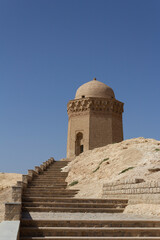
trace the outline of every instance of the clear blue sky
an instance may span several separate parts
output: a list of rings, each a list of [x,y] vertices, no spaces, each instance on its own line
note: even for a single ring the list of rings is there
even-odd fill
[[[160,0],[154,0],[0,0],[0,171],[25,173],[28,168],[32,169],[35,165],[39,165],[52,156],[57,160],[66,156],[67,128],[68,120],[66,108],[67,102],[74,97],[77,88],[84,83],[91,80],[95,77],[113,88],[117,99],[125,103],[124,108],[124,139],[142,136],[148,138],[160,139],[160,9]]]

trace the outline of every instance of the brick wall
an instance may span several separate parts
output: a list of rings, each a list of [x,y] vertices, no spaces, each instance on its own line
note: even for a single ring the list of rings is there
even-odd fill
[[[105,183],[103,186],[103,192],[102,197],[105,198],[125,198],[129,199],[129,202],[132,203],[151,203],[160,204],[160,182],[156,181],[145,181],[145,183],[143,179],[131,179],[127,180],[123,180],[111,183]]]

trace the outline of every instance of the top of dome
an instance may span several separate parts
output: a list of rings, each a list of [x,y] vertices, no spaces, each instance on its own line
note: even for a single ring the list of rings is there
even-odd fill
[[[87,97],[104,98],[115,98],[114,92],[113,91],[110,87],[105,84],[101,82],[96,80],[96,78],[93,79],[93,80],[86,83],[82,85],[78,88],[76,92],[75,99],[85,98]]]

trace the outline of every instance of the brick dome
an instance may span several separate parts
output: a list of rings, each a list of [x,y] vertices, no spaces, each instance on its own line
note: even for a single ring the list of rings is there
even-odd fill
[[[75,99],[85,98],[87,97],[104,98],[115,98],[114,92],[113,91],[110,87],[105,84],[101,82],[96,80],[97,79],[93,79],[93,80],[86,83],[82,85],[78,88],[76,92]]]

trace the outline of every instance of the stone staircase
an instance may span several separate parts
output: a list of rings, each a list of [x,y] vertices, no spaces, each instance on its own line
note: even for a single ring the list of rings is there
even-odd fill
[[[74,220],[66,219],[60,220],[46,219],[28,219],[26,214],[36,212],[36,214],[46,213],[52,213],[56,212],[61,213],[85,213],[86,216],[89,213],[101,213],[118,214],[122,213],[127,204],[127,200],[123,199],[83,199],[73,198],[78,191],[79,190],[73,190],[67,189],[67,184],[65,181],[68,173],[61,172],[61,168],[66,166],[69,163],[65,161],[56,161],[47,170],[35,177],[33,179],[24,190],[22,196],[22,215],[20,231],[20,240],[43,240],[47,239],[54,240],[66,240],[64,239],[76,240],[95,239],[93,240],[108,239],[130,240],[133,239],[142,240],[146,239],[151,240],[160,239],[160,221],[124,220]]]

